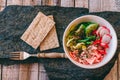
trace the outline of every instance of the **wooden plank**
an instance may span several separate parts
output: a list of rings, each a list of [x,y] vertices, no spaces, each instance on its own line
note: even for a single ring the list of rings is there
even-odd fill
[[[101,0],[89,0],[89,11],[92,12],[97,12],[101,11]],[[96,6],[96,4],[97,4],[97,5]]]
[[[41,3],[43,5],[51,5],[51,4],[50,0],[42,0]]]
[[[115,0],[115,4],[114,2],[116,9],[116,11],[120,11],[120,0]]]
[[[75,0],[75,7],[81,7],[88,8],[88,0]]]
[[[20,64],[19,78],[19,80],[38,80],[38,63],[33,63],[29,64]]]
[[[5,8],[6,4],[6,0],[0,0],[0,11],[1,11]]]
[[[23,4],[23,0],[7,0],[7,5],[22,5]]]
[[[12,0],[12,4],[15,5],[22,5],[22,0]],[[8,0],[8,1],[9,1],[10,0]]]
[[[1,7],[0,5],[0,11],[3,11],[5,7]]]
[[[36,5],[41,5],[41,0],[36,0]]]
[[[75,2],[74,0],[61,0],[61,6],[66,7],[74,7],[75,5],[74,1]]]
[[[60,5],[60,0],[42,0],[42,5],[49,5],[56,6]]]
[[[39,80],[49,80],[48,76],[47,75],[46,71],[43,64],[39,63]]]
[[[56,6],[60,6],[60,0],[50,0],[52,1],[52,5]]]
[[[95,12],[108,11],[118,11],[119,13],[120,9],[120,1],[118,0],[89,0],[89,8],[90,12]]]
[[[119,80],[117,79],[118,77],[118,64],[116,63],[118,63],[117,59],[113,67],[107,76],[106,76],[104,80]]]
[[[5,6],[6,4],[6,0],[0,0],[0,6]]]
[[[29,80],[30,78],[29,79],[30,75],[29,77],[30,72],[29,74],[29,69],[30,65],[28,64],[20,64],[19,76],[19,80]]]
[[[23,0],[23,5],[41,5],[41,0]]]
[[[13,4],[12,0],[6,0],[7,2],[6,1],[8,7],[8,5],[13,5]]]
[[[2,65],[0,65],[0,80],[2,80]]]
[[[3,65],[2,72],[2,80],[18,80],[19,78],[18,79],[19,75],[19,65],[13,65],[7,66]]]
[[[38,63],[35,63],[31,64],[29,69],[30,73],[30,79],[28,80],[38,80]],[[23,80],[23,79],[22,78],[22,80]]]
[[[120,54],[119,52],[118,61],[118,80],[120,80]]]

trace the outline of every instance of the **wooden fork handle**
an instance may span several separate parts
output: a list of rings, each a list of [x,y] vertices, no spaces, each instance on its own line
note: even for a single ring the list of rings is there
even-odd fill
[[[61,53],[54,52],[50,53],[38,53],[37,56],[39,58],[67,58],[67,57],[65,53]]]

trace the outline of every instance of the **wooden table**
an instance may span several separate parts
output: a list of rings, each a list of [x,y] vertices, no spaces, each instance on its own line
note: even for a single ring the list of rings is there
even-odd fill
[[[120,13],[120,0],[0,0],[0,11],[2,11],[6,6],[11,5],[47,5],[56,6],[73,7],[80,7],[89,8],[89,11],[92,12],[109,11],[119,11]],[[43,64],[39,63],[32,63],[30,64],[19,64],[7,66],[5,65],[0,65],[0,80],[49,80],[48,76],[47,75],[43,66],[44,66]],[[114,66],[107,76],[106,76],[104,80],[120,80],[120,65],[119,67],[120,61],[120,56],[119,54],[119,59],[117,59],[114,65]]]

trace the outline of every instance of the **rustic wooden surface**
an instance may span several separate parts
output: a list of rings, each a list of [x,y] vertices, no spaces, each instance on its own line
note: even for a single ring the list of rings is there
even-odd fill
[[[109,11],[116,11],[120,12],[120,0],[0,0],[0,11],[2,11],[6,6],[11,5],[52,5],[56,6],[73,7],[80,7],[89,8],[89,11],[92,12]],[[33,63],[31,64],[19,64],[7,66],[3,65],[0,65],[0,80],[49,80],[49,79],[44,68],[44,65],[40,63]],[[120,56],[119,54],[119,58],[116,62],[114,66],[111,70],[109,74],[106,76],[104,80],[120,80],[120,65],[119,67],[120,62]]]

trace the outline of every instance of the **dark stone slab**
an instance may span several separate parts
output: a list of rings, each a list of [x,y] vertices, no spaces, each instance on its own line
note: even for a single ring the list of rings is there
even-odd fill
[[[72,63],[67,59],[44,59],[30,58],[26,60],[22,61],[13,61],[5,58],[9,57],[9,52],[12,51],[25,51],[31,53],[35,53],[40,52],[38,47],[38,49],[36,50],[31,47],[21,40],[20,39],[20,38],[23,33],[28,27],[31,22],[38,12],[40,11],[47,15],[54,15],[54,17],[56,24],[57,32],[60,44],[60,47],[55,49],[52,49],[44,52],[64,52],[63,50],[62,43],[62,39],[63,33],[68,24],[74,19],[78,17],[83,15],[92,14],[100,16],[108,20],[114,27],[117,32],[118,38],[119,40],[120,36],[120,13],[116,12],[108,12],[92,13],[88,13],[88,9],[82,8],[69,8],[59,7],[41,6],[26,6],[28,7],[22,6],[9,6],[5,8],[5,10],[0,13],[0,63],[3,64],[10,65],[10,64],[29,63],[38,62],[43,63],[43,64],[50,79],[51,80],[102,80],[108,73],[113,66],[118,54],[117,52],[116,54],[112,60],[109,63],[102,67],[97,69],[85,69],[78,67]],[[117,51],[119,51],[118,49]]]

